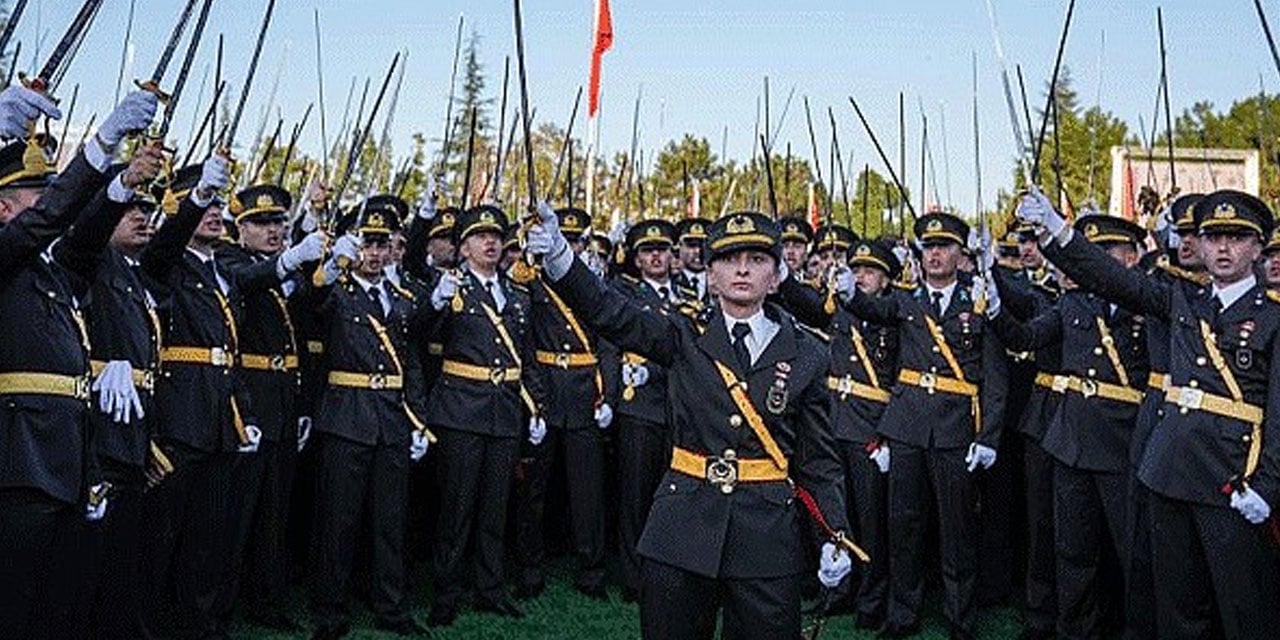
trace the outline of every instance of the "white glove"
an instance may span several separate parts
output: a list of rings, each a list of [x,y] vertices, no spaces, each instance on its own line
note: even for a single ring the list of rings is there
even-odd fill
[[[103,121],[95,136],[105,151],[113,151],[126,136],[145,130],[149,127],[154,119],[158,105],[158,98],[156,94],[146,91],[135,91],[128,94]]]
[[[344,234],[335,241],[332,248],[332,255],[335,260],[338,258],[346,258],[353,263],[358,261],[361,243],[356,237],[350,234]]]
[[[55,120],[61,118],[62,114],[53,101],[44,95],[15,83],[0,92],[0,138],[11,139],[24,137],[28,134],[31,123],[43,115]]]
[[[594,410],[594,419],[599,429],[606,429],[611,425],[614,415],[611,406],[607,403],[602,403]]]
[[[849,300],[854,294],[854,289],[856,285],[852,271],[846,267],[841,266],[836,269],[834,277],[835,293],[843,300]]]
[[[461,285],[460,278],[455,274],[451,272],[444,272],[441,277],[431,295],[431,303],[434,309],[438,311],[443,309],[456,294]]]
[[[230,181],[230,174],[229,159],[219,154],[215,153],[205,160],[202,166],[201,175],[196,187],[191,191],[192,201],[201,206],[207,206],[219,192],[226,188]]]
[[[645,365],[639,364],[623,363],[622,368],[622,380],[625,386],[637,388],[645,385],[649,378],[649,371]]]
[[[532,445],[537,446],[542,443],[547,433],[546,423],[544,419],[537,416],[530,418],[528,440]]]
[[[995,464],[997,456],[996,450],[979,443],[975,442],[970,445],[965,460],[968,466],[967,471],[972,472],[980,466],[984,469],[988,469]]]
[[[979,243],[975,250],[979,261],[979,265],[982,273],[989,273],[996,263],[996,257],[995,253],[992,249],[993,243],[990,228],[988,227],[979,239]]]
[[[1001,308],[1001,301],[998,289],[991,271],[987,271],[985,276],[982,280],[984,287],[984,292],[987,300],[986,317],[993,319],[999,315]]]
[[[870,453],[869,459],[873,461],[882,474],[890,472],[891,458],[890,446],[885,442],[881,442],[877,448]]]
[[[619,221],[613,225],[608,233],[608,237],[611,243],[615,246],[625,239],[626,232],[628,228],[626,222]]]
[[[531,227],[526,237],[526,248],[530,254],[537,256],[556,256],[563,250],[567,250],[568,246],[567,240],[560,231],[558,216],[546,202],[538,202],[537,209],[539,222]]]
[[[429,446],[429,442],[424,431],[416,429],[411,434],[410,457],[411,461],[416,462],[421,460],[427,453]]]
[[[286,274],[296,271],[305,263],[318,260],[323,256],[327,236],[321,231],[314,231],[305,236],[300,242],[290,247],[281,254],[279,261],[279,268]]]
[[[304,449],[310,437],[312,425],[312,418],[308,416],[302,416],[298,418],[298,424],[297,451],[300,452]]]
[[[416,216],[421,219],[428,222],[433,221],[437,214],[437,203],[434,189],[426,189],[421,202],[416,212]]]
[[[134,417],[142,418],[144,414],[142,404],[132,380],[133,367],[129,361],[115,360],[107,363],[103,370],[93,383],[91,389],[99,394],[99,411],[110,416],[115,423],[129,424]]]
[[[253,425],[246,425],[245,428],[247,442],[238,446],[237,451],[241,453],[253,453],[257,452],[261,441],[262,433],[260,429]]]
[[[1271,509],[1265,500],[1250,487],[1246,487],[1243,492],[1239,491],[1231,493],[1230,506],[1241,514],[1249,523],[1257,525],[1266,521],[1270,517]]]
[[[820,555],[820,567],[818,573],[818,578],[825,588],[835,588],[852,571],[852,560],[847,550],[838,547],[830,542],[825,542],[822,547]]]
[[[111,488],[111,484],[107,482],[101,482],[90,487],[86,508],[85,516],[88,521],[101,521],[105,516],[109,500],[108,493]]]
[[[1018,218],[1032,225],[1045,228],[1052,236],[1057,237],[1066,227],[1066,221],[1054,208],[1052,204],[1038,188],[1033,186],[1029,192],[1023,196],[1015,212]]]

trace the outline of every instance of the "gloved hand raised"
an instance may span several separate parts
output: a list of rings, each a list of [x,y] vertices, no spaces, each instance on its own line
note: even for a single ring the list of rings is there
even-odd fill
[[[0,138],[13,139],[24,137],[28,134],[32,123],[42,116],[56,120],[62,118],[62,113],[49,97],[15,83],[0,92]]]
[[[146,130],[154,119],[159,103],[157,95],[151,92],[138,90],[129,93],[101,123],[95,137],[105,152],[112,153],[125,137]]]

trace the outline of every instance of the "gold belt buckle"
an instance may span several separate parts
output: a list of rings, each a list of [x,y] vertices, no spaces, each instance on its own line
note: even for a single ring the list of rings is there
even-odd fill
[[[926,389],[929,394],[934,394],[937,383],[937,379],[934,373],[929,372],[925,373],[922,373],[920,377],[920,387]]]
[[[155,372],[151,370],[144,370],[142,373],[141,386],[144,390],[153,391],[155,384]]]
[[[847,396],[852,392],[853,382],[851,376],[846,375],[839,379],[837,389],[841,396]]]
[[[381,373],[369,374],[368,381],[370,390],[382,390],[387,388],[387,378],[385,374]]]
[[[734,490],[738,477],[738,461],[736,457],[736,452],[731,449],[726,449],[723,456],[707,458],[705,475],[709,484],[718,488],[724,494],[731,494]]]
[[[90,378],[86,376],[76,377],[75,379],[73,391],[74,393],[74,397],[78,400],[86,401],[90,399],[91,383]]]
[[[1058,375],[1053,375],[1051,386],[1052,391],[1060,394],[1065,392],[1069,387],[1070,378],[1068,376]]]
[[[278,372],[282,372],[286,371],[285,358],[283,355],[272,355],[269,360],[269,368],[273,371]]]
[[[560,367],[559,368],[567,370],[570,364],[570,357],[568,353],[557,353],[554,358],[556,366]]]
[[[225,367],[230,366],[230,363],[228,355],[225,349],[218,347],[210,348],[210,363],[214,366]]]
[[[1085,379],[1081,381],[1081,393],[1083,397],[1087,399],[1091,398],[1097,394],[1099,389],[1097,382],[1091,379]]]
[[[1204,393],[1201,389],[1185,388],[1185,387],[1180,390],[1177,403],[1180,408],[1187,410],[1199,410],[1202,406],[1204,397]]]
[[[495,385],[500,385],[504,382],[506,367],[495,367],[490,370],[489,379]]]

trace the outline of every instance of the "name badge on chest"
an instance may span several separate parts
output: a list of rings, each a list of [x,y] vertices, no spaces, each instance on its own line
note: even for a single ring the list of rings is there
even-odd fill
[[[775,415],[780,415],[785,411],[788,401],[788,379],[791,368],[790,364],[786,362],[778,362],[775,368],[775,378],[766,396],[766,407],[769,412]]]

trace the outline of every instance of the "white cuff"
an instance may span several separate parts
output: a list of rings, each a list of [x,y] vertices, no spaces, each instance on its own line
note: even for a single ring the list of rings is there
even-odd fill
[[[135,190],[124,185],[122,172],[109,182],[107,189],[107,196],[110,201],[117,203],[128,203],[132,201],[135,195]],[[98,145],[94,144],[92,146],[96,147]]]
[[[217,195],[216,192],[206,198],[201,198],[201,189],[197,184],[197,187],[192,189],[189,196],[190,200],[201,209],[206,209],[211,205]]]
[[[105,173],[112,161],[114,153],[103,148],[96,135],[86,142],[83,146],[83,152],[86,159],[91,166],[100,173]]]
[[[572,266],[576,255],[571,251],[567,242],[561,245],[561,250],[554,255],[546,257],[543,265],[545,274],[551,281],[557,281],[566,275]]]
[[[285,268],[283,256],[278,256],[276,259],[276,268],[275,270],[278,277],[281,281],[287,280],[291,272]]]

